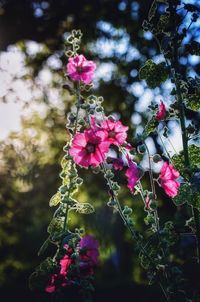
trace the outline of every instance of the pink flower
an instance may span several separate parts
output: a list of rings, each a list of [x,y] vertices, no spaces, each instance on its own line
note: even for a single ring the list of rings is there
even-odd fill
[[[77,133],[74,138],[72,142],[71,149],[70,147],[69,153],[73,158],[75,163],[81,166],[86,167],[92,166],[95,167],[100,165],[105,159],[107,152],[108,152],[110,143],[107,141],[105,141],[105,132],[100,130],[98,131],[94,131],[94,130],[90,128],[91,129],[87,129],[82,133]]]
[[[121,122],[119,121],[108,120],[110,119],[107,120],[105,120],[101,123],[101,127],[107,134],[107,138],[105,139],[111,143],[109,144],[113,144],[118,146],[123,144],[125,141],[127,137],[128,126],[123,126]]]
[[[65,255],[60,261],[60,267],[61,265],[60,274],[61,274],[65,276],[66,276],[69,271],[70,267],[70,266],[72,262],[71,258],[69,256]]]
[[[67,74],[72,80],[76,81],[80,81],[86,84],[90,84],[93,78],[94,74],[94,70],[96,69],[96,65],[93,61],[89,61],[82,55],[76,55],[76,56],[69,58],[69,61],[67,65]]]
[[[133,192],[133,190],[136,184],[139,179],[139,173],[136,163],[134,163],[127,155],[128,162],[128,166],[129,166],[125,174],[126,175],[128,179],[128,184],[127,186],[130,190],[132,194]]]
[[[58,275],[57,274],[53,274],[52,276],[51,274],[50,280],[50,284],[48,285],[47,286],[45,289],[46,292],[49,293],[53,293],[54,292],[56,288],[55,283],[55,281]]]
[[[98,241],[93,238],[92,236],[88,235],[81,239],[79,244],[82,251],[82,253],[80,253],[80,265],[85,266],[83,265],[88,263],[88,264],[93,266],[97,264],[98,260],[99,252],[99,245]]]
[[[56,289],[56,288],[60,286],[65,287],[70,284],[66,279],[66,277],[69,271],[71,263],[72,263],[72,259],[67,255],[65,255],[60,261],[60,270],[59,274],[52,274],[50,277],[50,281],[48,285],[46,286],[45,291],[48,293],[53,293]]]
[[[59,286],[66,287],[68,285],[65,279],[65,275],[59,274],[54,274],[50,276],[50,281],[48,285],[46,286],[45,290],[47,293],[51,293],[55,292],[58,287],[59,289]]]
[[[179,172],[175,170],[172,164],[169,164],[166,162],[165,161],[161,169],[160,178],[161,187],[162,187],[167,195],[171,197],[175,197],[177,195],[180,184],[176,179],[180,176]]]
[[[164,101],[160,101],[159,110],[156,115],[157,116],[155,116],[158,121],[159,121],[163,120],[166,116],[166,108],[164,103],[162,102]]]

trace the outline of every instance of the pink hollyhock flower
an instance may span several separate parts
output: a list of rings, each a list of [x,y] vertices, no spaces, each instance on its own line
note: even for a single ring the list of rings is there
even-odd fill
[[[177,195],[180,184],[177,180],[177,179],[180,175],[178,171],[175,170],[172,164],[169,164],[166,162],[165,161],[161,169],[160,178],[161,187],[162,187],[167,195],[171,197],[175,197]]]
[[[159,121],[163,120],[166,116],[166,107],[164,103],[162,102],[164,101],[160,101],[159,110],[156,115],[157,116],[155,116],[158,121]]]
[[[113,166],[115,170],[120,170],[121,171],[123,169],[124,165],[124,163],[122,159],[120,158],[113,158],[112,163]]]
[[[72,80],[76,81],[80,81],[86,84],[90,84],[93,78],[94,74],[94,70],[96,69],[96,65],[93,61],[89,61],[82,55],[76,55],[76,56],[69,58],[69,61],[67,65],[67,74]]]
[[[132,194],[133,192],[133,190],[136,184],[139,179],[139,172],[137,166],[137,164],[132,161],[129,157],[130,156],[127,156],[128,162],[128,166],[129,166],[125,174],[128,179],[128,184],[127,186],[130,190]]]
[[[82,250],[80,254],[80,266],[81,264],[84,268],[84,261],[86,265],[87,263],[91,266],[97,265],[98,261],[99,253],[99,244],[97,240],[95,240],[92,236],[88,235],[81,239],[79,245],[80,245],[80,249]]]
[[[108,120],[110,119],[107,120],[105,120],[101,123],[101,127],[107,134],[107,138],[105,139],[111,143],[109,144],[113,144],[118,146],[123,144],[125,141],[127,137],[128,126],[123,126],[121,122],[119,121]]]
[[[56,289],[55,282],[58,275],[57,274],[53,274],[52,276],[51,274],[50,280],[50,284],[48,285],[47,286],[45,289],[46,292],[49,293],[53,293],[55,290]]]
[[[75,163],[81,166],[86,167],[92,166],[95,167],[100,165],[105,159],[107,153],[109,149],[110,143],[107,141],[105,141],[105,132],[100,130],[98,131],[94,131],[94,130],[90,128],[91,129],[87,129],[82,133],[77,133],[74,138],[72,142],[71,149],[70,147],[69,153],[73,158]]]
[[[72,262],[71,258],[69,256],[65,255],[60,261],[60,267],[61,265],[60,274],[67,276],[66,275],[68,274],[70,267],[70,266]]]
[[[65,278],[65,275],[61,274],[54,274],[50,276],[50,283],[46,286],[45,290],[47,293],[51,293],[55,292],[58,287],[59,289],[59,286],[65,287],[71,284],[70,283],[69,281],[68,284]]]

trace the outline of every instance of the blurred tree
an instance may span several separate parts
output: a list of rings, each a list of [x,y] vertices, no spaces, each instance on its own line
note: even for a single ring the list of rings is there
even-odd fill
[[[142,32],[142,22],[147,17],[149,9],[153,1],[140,0],[136,1],[126,0],[69,1],[65,0],[31,1],[27,0],[0,0],[0,50],[5,51],[9,45],[16,44],[25,56],[28,69],[28,78],[36,82],[41,70],[48,67],[53,74],[52,81],[48,88],[60,88],[63,83],[63,67],[66,62],[63,44],[68,33],[74,28],[80,28],[85,35],[82,50],[87,56],[99,61],[99,70],[95,87],[97,93],[104,95],[107,112],[115,112],[121,115],[123,121],[131,127],[134,132],[138,125],[144,125],[148,116],[145,106],[138,106],[139,97],[146,91],[151,93],[151,97],[160,95],[163,91],[157,88],[151,92],[139,78],[139,70],[146,60],[152,57],[156,60],[160,60],[158,47],[151,34]],[[27,289],[26,281],[30,272],[38,264],[37,253],[40,244],[46,236],[46,227],[50,220],[52,214],[47,205],[49,199],[55,193],[59,183],[59,160],[62,155],[62,148],[67,138],[67,134],[64,128],[66,115],[71,104],[71,97],[66,93],[59,95],[65,105],[60,109],[55,108],[49,101],[44,90],[44,97],[38,100],[48,105],[45,116],[41,116],[36,112],[32,117],[23,120],[21,133],[12,133],[6,141],[1,143],[1,159],[0,181],[1,185],[0,204],[1,213],[0,220],[0,246],[1,250],[0,275],[4,299],[9,302],[14,298],[16,293],[24,292],[24,300],[31,301],[31,296]],[[116,285],[128,284],[132,278],[139,283],[145,283],[145,278],[135,258],[131,257],[134,247],[130,246],[128,237],[120,221],[112,215],[108,208],[102,207],[107,201],[107,194],[105,185],[101,177],[87,174],[85,185],[87,190],[83,189],[80,194],[80,200],[87,201],[88,197],[96,206],[96,213],[90,217],[72,216],[71,222],[73,226],[80,225],[83,220],[87,231],[92,230],[102,238],[102,262],[107,264],[100,270],[97,282],[99,287],[103,289],[102,281],[116,290]],[[186,60],[188,53],[183,53],[181,61],[183,74],[199,72],[199,64],[192,64]],[[142,210],[142,203],[135,201],[135,220],[138,228],[144,228]],[[34,54],[30,53],[28,41],[34,41],[39,43],[43,46]],[[174,212],[173,204],[167,203],[161,211],[163,217]],[[143,286],[140,291],[134,287],[135,293],[140,295],[140,301],[148,301],[148,295],[142,294]],[[126,203],[132,203],[125,188],[121,194]],[[188,44],[195,39],[197,34],[194,27],[188,39]],[[121,299],[120,292],[116,291],[116,299]],[[60,64],[51,64],[52,60],[57,60]],[[134,117],[138,117],[138,122],[134,122]],[[124,239],[121,243],[121,233]],[[86,174],[85,170],[79,173]],[[156,143],[156,137],[152,137]],[[129,134],[132,139],[131,130]],[[123,178],[119,181],[124,182]]]

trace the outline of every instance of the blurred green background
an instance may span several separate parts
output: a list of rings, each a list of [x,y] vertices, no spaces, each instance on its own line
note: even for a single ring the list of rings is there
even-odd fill
[[[1,102],[0,109],[4,110],[1,116],[1,126],[11,123],[17,113],[22,115],[19,129],[1,137],[0,152],[0,284],[2,301],[10,302],[14,299],[24,301],[50,301],[49,295],[30,292],[28,288],[28,276],[42,260],[36,253],[47,236],[46,229],[54,211],[48,207],[49,200],[61,183],[59,177],[61,159],[63,155],[62,149],[67,138],[65,126],[67,113],[73,105],[74,99],[61,87],[64,83],[64,67],[67,61],[64,55],[64,40],[72,29],[81,29],[84,35],[81,50],[87,58],[94,59],[98,66],[94,83],[95,94],[104,95],[106,112],[116,114],[125,124],[129,125],[129,139],[132,140],[136,133],[141,133],[148,118],[147,108],[151,101],[158,103],[162,97],[168,105],[171,101],[169,94],[171,83],[167,80],[161,87],[150,90],[143,81],[139,80],[138,71],[148,58],[153,58],[157,62],[162,62],[163,58],[159,53],[156,43],[150,32],[143,33],[142,24],[153,1],[109,0],[80,1],[56,0],[37,1],[29,0],[0,0],[0,48]],[[140,267],[135,247],[117,215],[113,215],[112,210],[106,206],[108,198],[106,185],[102,176],[94,174],[90,171],[80,170],[80,175],[84,177],[84,184],[78,195],[78,199],[93,203],[97,212],[88,216],[75,215],[71,217],[70,228],[84,226],[87,234],[92,234],[100,241],[101,251],[100,267],[97,269],[95,301],[108,301],[112,299],[120,301],[126,297],[126,301],[159,301],[161,294],[157,286],[148,288],[145,273]],[[137,229],[145,231],[143,206],[140,199],[130,197],[123,174],[117,173],[117,178],[122,185],[120,196],[123,204],[127,204],[134,208],[133,215]],[[180,61],[182,72],[186,75],[195,76],[199,69],[199,63],[196,57],[183,53]],[[175,214],[175,208],[171,201],[158,189],[160,203],[159,212],[164,222]],[[180,131],[176,123],[171,123],[171,138],[178,152],[181,147]],[[157,137],[153,136],[148,140],[151,153],[162,150]],[[197,36],[196,28],[191,28],[191,32],[187,39],[187,44]],[[148,187],[148,176],[144,177],[144,185]],[[54,253],[53,247],[44,256]]]

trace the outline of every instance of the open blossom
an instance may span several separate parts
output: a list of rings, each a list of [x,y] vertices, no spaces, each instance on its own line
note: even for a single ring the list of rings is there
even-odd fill
[[[122,124],[120,121],[106,120],[104,120],[101,124],[101,128],[106,132],[107,136],[106,140],[110,142],[110,144],[113,144],[118,146],[123,144],[125,141],[127,137],[127,135],[128,127],[123,125]]]
[[[98,261],[99,253],[99,245],[98,241],[93,238],[92,236],[88,235],[81,239],[79,244],[82,251],[80,254],[80,267],[93,266],[97,265]]]
[[[161,187],[162,187],[167,195],[171,197],[175,197],[177,195],[180,184],[177,180],[177,179],[180,175],[178,171],[175,170],[172,164],[168,164],[166,161],[161,168],[160,179]]]
[[[69,256],[65,255],[60,261],[60,272],[57,274],[53,274],[50,276],[50,280],[48,285],[46,286],[45,291],[48,293],[53,293],[59,286],[66,287],[68,284],[66,277],[69,272],[71,263],[72,263],[72,259]]]
[[[163,120],[166,116],[166,108],[164,103],[162,102],[164,101],[160,101],[159,110],[156,115],[157,116],[155,116],[158,121],[159,121]]]
[[[128,183],[127,187],[129,188],[132,193],[133,193],[134,188],[136,184],[139,179],[139,172],[137,166],[136,162],[135,164],[128,156],[127,160],[128,158],[128,166],[129,166],[125,174],[128,179]]]
[[[72,260],[69,256],[65,255],[60,261],[60,267],[61,265],[60,274],[61,274],[66,276],[69,271],[71,263],[72,263]]]
[[[93,61],[89,61],[82,55],[76,55],[76,56],[69,58],[69,61],[67,65],[67,74],[72,80],[76,81],[80,81],[86,84],[90,84],[93,78],[95,69],[96,69],[96,65]]]
[[[94,167],[99,166],[105,159],[109,149],[110,144],[109,142],[105,140],[105,132],[100,130],[98,131],[94,131],[93,129],[89,128],[90,129],[86,129],[83,133],[77,133],[74,138],[72,142],[71,149],[70,147],[69,153],[73,158],[74,162],[79,165],[85,167],[93,166]]]

